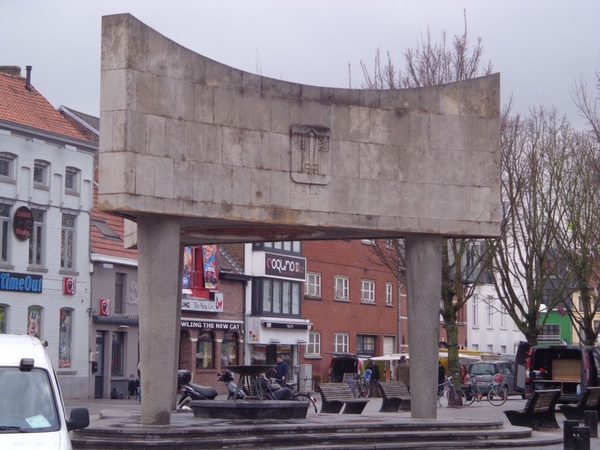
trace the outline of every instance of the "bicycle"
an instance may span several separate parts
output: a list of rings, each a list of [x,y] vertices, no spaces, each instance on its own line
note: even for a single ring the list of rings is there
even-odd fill
[[[314,410],[314,414],[318,412],[316,401],[312,392],[301,392],[296,390],[297,383],[292,383],[284,382],[285,386],[281,387],[282,380],[271,378],[265,387],[263,384],[261,391],[263,394],[263,400],[280,400],[281,394],[277,394],[283,389],[286,389],[290,391],[289,400],[307,402],[309,403],[308,413],[312,413]]]
[[[465,393],[461,390],[456,388],[452,382],[452,377],[447,377],[445,382],[439,385],[438,386],[438,407],[449,407],[462,408],[466,403],[466,398]]]
[[[369,379],[368,379],[363,376],[356,374],[354,379],[353,394],[356,399],[361,397],[368,398],[370,395],[370,383]]]
[[[501,388],[502,378],[497,376],[492,382],[490,382],[483,392],[487,392],[486,396],[489,403],[495,406],[501,406],[506,402],[508,394],[502,386]],[[484,395],[481,391],[477,383],[471,380],[465,386],[466,403],[467,407],[473,404],[476,400],[480,402]]]

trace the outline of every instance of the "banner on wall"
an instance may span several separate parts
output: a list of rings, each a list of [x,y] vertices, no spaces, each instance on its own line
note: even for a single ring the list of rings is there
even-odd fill
[[[218,288],[218,245],[202,245],[202,250],[204,273],[204,286],[206,289],[217,290]]]

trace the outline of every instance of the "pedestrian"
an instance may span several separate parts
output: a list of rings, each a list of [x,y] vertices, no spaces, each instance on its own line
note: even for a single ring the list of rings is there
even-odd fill
[[[397,380],[404,382],[410,392],[410,370],[409,363],[406,357],[402,355],[399,362],[397,369]]]
[[[466,383],[465,379],[468,374],[466,367],[464,364],[461,364],[460,369],[460,376],[461,384],[465,384]]]
[[[285,387],[286,382],[288,376],[289,368],[287,364],[283,359],[281,355],[278,355],[276,360],[277,360],[276,366],[274,370],[276,379],[280,386]]]
[[[370,381],[371,391],[371,396],[376,397],[378,394],[379,388],[380,372],[379,368],[371,359],[366,369],[371,371]]]
[[[446,375],[445,368],[441,360],[439,360],[438,369],[438,391],[440,394],[443,389],[442,385],[446,380]]]

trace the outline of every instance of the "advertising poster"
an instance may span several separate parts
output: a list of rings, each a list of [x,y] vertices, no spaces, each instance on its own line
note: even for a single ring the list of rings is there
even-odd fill
[[[207,289],[214,290],[218,289],[218,258],[217,260],[218,246],[216,245],[203,245],[202,248],[203,261],[204,273],[204,287]]]

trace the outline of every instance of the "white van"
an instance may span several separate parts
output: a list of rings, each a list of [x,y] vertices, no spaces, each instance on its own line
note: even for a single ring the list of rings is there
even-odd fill
[[[71,412],[71,416],[68,421],[65,416],[65,410],[56,375],[43,343],[35,337],[24,335],[12,335],[0,334],[0,448],[37,449],[54,449],[67,450],[72,449],[69,433],[70,430],[84,428],[89,425],[89,413],[87,408],[74,408]]]

